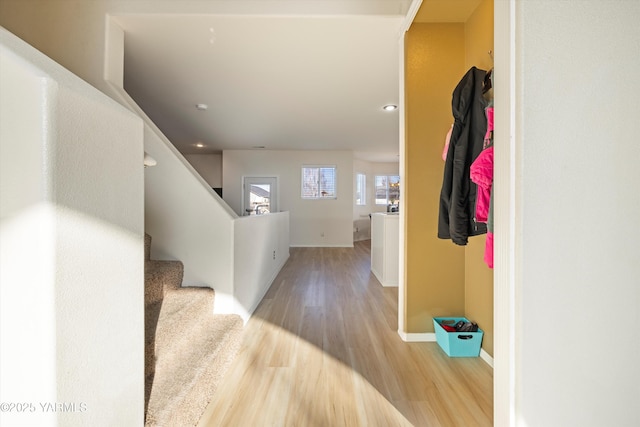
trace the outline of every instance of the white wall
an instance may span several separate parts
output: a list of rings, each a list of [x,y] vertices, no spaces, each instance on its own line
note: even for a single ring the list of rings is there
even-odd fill
[[[289,212],[267,214],[241,217],[234,221],[234,294],[238,307],[237,311],[246,321],[262,299],[280,270],[289,257]]]
[[[640,25],[640,1],[541,0],[517,2],[515,13],[515,99],[515,157],[510,166],[515,168],[516,192],[512,196],[516,240],[509,249],[515,254],[515,384],[516,424],[522,426],[640,426],[640,364],[640,342],[634,333],[640,322],[640,190],[640,141],[637,124],[640,117]],[[496,134],[496,151],[509,140]],[[497,224],[496,235],[506,228],[504,222]],[[503,68],[505,79],[510,70]],[[496,69],[496,80],[502,78]]]
[[[223,155],[223,195],[225,200],[237,214],[241,213],[242,197],[242,184],[244,176],[274,176],[278,178],[279,191],[278,210],[290,212],[290,238],[292,246],[352,246],[353,184],[353,162],[352,153],[348,151],[273,151],[251,150],[224,150]],[[301,200],[301,169],[303,165],[336,165],[338,184],[336,200]]]
[[[0,411],[0,425],[142,425],[144,412],[143,347],[144,339],[143,294],[143,174],[142,123],[139,118],[4,30],[0,30],[0,174],[1,213],[0,248],[0,396],[2,402],[31,403],[28,413]],[[66,404],[63,411],[52,411],[48,404]]]
[[[188,154],[184,156],[187,160],[209,185],[213,188],[218,188],[222,187],[222,154]]]

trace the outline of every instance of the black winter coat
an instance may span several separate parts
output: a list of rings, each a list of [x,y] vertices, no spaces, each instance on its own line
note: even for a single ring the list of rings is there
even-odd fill
[[[441,190],[438,229],[438,237],[444,239],[451,239],[456,244],[465,246],[468,242],[468,237],[486,233],[486,223],[475,223],[475,206],[477,190],[477,185],[470,180],[470,166],[483,149],[483,142],[487,127],[487,120],[485,114],[486,102],[482,95],[483,83],[486,71],[472,67],[464,76],[453,92],[452,107],[454,122],[445,164],[443,182]]]

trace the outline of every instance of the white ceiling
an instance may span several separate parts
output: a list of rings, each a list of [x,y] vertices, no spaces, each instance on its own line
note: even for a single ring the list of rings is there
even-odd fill
[[[384,104],[399,104],[399,40],[410,2],[405,0],[351,1],[313,1],[290,0],[276,2],[278,7],[268,11],[269,2],[251,1],[227,2],[227,6],[235,4],[242,13],[235,13],[228,6],[225,13],[143,14],[117,16],[117,21],[125,31],[125,88],[174,145],[184,154],[219,152],[226,149],[311,150],[353,150],[356,157],[371,161],[397,161],[399,148],[399,113],[382,111]],[[450,4],[476,2],[480,0],[445,0]],[[425,0],[423,7],[434,5],[443,0]],[[205,112],[195,108],[200,102],[209,105]],[[205,144],[205,148],[196,148],[197,143]],[[466,20],[468,15],[455,19]],[[459,8],[459,15],[467,14]]]

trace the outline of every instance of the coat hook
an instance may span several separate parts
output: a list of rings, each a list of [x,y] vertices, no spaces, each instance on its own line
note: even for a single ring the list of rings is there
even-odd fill
[[[493,52],[494,51],[490,50],[489,49],[488,54],[493,62],[494,58]]]

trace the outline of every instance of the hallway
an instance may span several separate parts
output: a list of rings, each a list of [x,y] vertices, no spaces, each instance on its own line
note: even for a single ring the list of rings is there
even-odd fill
[[[292,248],[290,257],[245,328],[245,335],[240,352],[202,417],[200,426],[490,426],[493,418],[493,370],[480,358],[448,358],[436,343],[404,343],[397,333],[398,288],[383,288],[370,271],[370,241],[354,242],[354,248]]]

